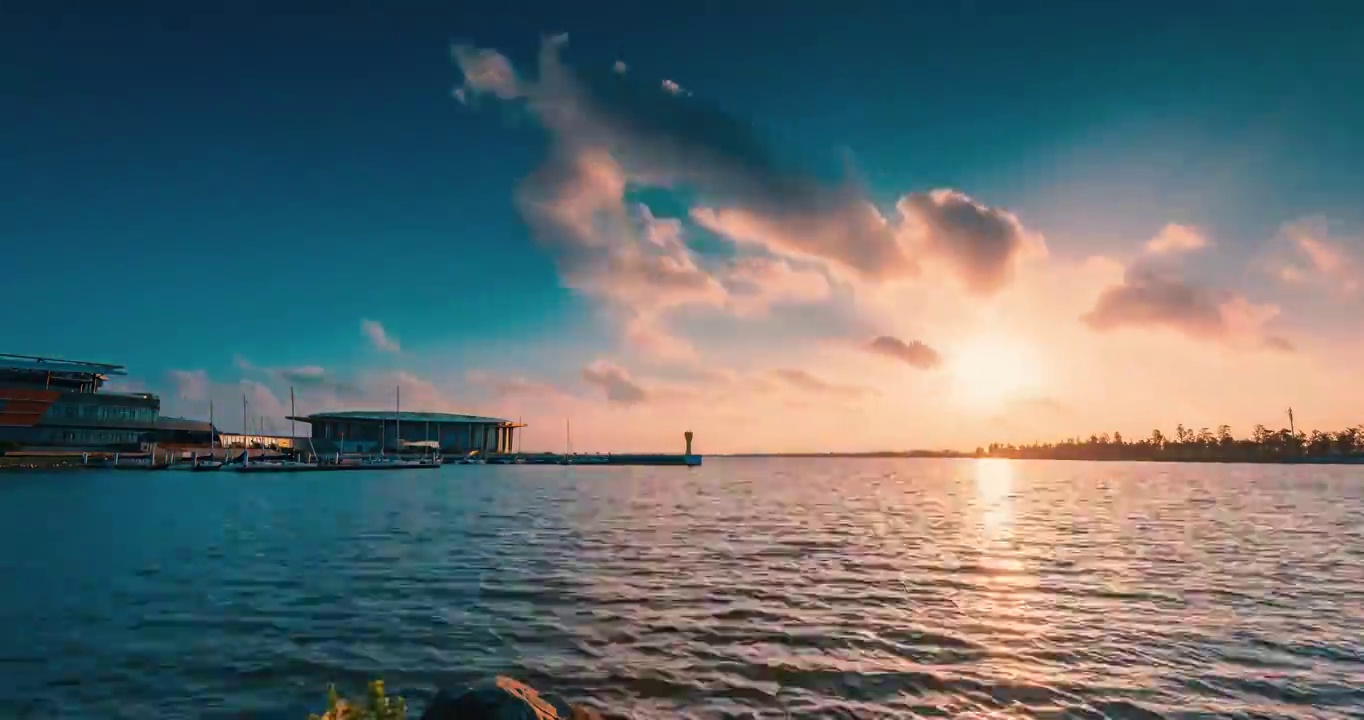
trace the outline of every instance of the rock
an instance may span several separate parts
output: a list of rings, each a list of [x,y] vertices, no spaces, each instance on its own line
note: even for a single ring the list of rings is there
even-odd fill
[[[589,708],[573,705],[553,694],[542,695],[529,686],[504,676],[499,676],[494,680],[457,693],[445,690],[439,692],[422,715],[422,720],[600,720],[600,715]]]

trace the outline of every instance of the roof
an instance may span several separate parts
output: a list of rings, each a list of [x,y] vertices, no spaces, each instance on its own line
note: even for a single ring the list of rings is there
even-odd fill
[[[0,354],[0,368],[17,370],[46,371],[57,373],[71,373],[101,375],[126,375],[126,370],[124,366],[110,364],[64,360],[55,358],[6,354]]]
[[[509,424],[512,422],[501,418],[460,414],[425,412],[361,411],[342,411],[340,412],[325,412],[287,418],[307,422],[330,420],[387,421],[398,419],[404,422],[466,423]]]

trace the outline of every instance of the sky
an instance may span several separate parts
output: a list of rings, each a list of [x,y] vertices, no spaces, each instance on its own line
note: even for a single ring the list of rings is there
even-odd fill
[[[227,431],[250,425],[285,434],[292,387],[298,411],[393,408],[400,387],[403,409],[475,413],[526,421],[523,449],[561,449],[570,421],[575,450],[680,450],[687,429],[702,452],[959,448],[1114,432],[1145,437],[1153,428],[1285,426],[1290,405],[1300,426],[1336,429],[1364,422],[1364,94],[1364,21],[1354,4],[1143,3],[814,2],[694,3],[662,8],[639,3],[247,2],[19,3],[0,25],[0,309],[0,351],[126,364],[116,389],[158,392],[167,415],[215,419]]]

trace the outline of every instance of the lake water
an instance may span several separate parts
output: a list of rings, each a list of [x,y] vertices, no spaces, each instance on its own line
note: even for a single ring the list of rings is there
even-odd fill
[[[626,717],[1150,716],[1359,717],[1364,704],[1364,468],[928,460],[709,460],[702,469],[451,466],[435,471],[237,477],[231,474],[104,472],[0,475],[0,718],[303,718],[321,705],[328,681],[350,690],[379,675],[420,709],[431,690],[503,672]]]

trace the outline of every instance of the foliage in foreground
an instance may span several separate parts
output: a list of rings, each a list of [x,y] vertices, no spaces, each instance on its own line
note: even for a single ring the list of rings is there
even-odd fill
[[[407,715],[406,701],[400,696],[386,696],[383,680],[374,680],[368,684],[365,704],[362,706],[340,697],[333,684],[328,687],[328,707],[323,715],[310,714],[309,720],[405,720]]]

